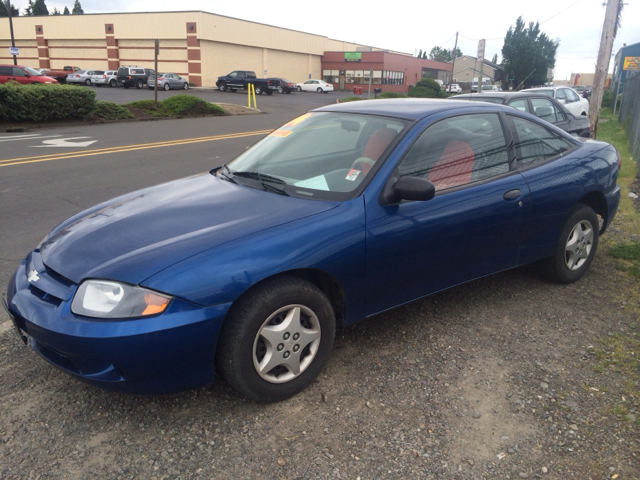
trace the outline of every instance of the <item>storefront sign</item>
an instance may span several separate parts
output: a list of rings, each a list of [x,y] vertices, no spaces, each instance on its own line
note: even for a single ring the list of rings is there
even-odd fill
[[[361,60],[361,52],[345,52],[345,61],[348,62],[360,62]]]
[[[623,66],[623,70],[636,70],[640,69],[640,57],[625,57],[624,59]]]

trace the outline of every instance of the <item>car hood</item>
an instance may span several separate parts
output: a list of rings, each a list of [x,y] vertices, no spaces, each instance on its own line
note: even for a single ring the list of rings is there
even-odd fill
[[[184,259],[238,238],[334,208],[338,203],[288,197],[231,183],[207,173],[134,192],[97,206],[79,214],[58,226],[39,247],[43,262],[49,268],[77,284],[84,278],[106,278],[137,284],[152,275]]]

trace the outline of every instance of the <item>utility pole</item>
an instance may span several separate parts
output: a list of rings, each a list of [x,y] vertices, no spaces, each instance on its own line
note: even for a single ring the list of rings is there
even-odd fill
[[[480,39],[478,45],[478,52],[477,56],[480,63],[480,66],[477,87],[477,93],[480,94],[482,93],[483,77],[484,56],[485,52],[485,39]]]
[[[621,0],[607,0],[605,17],[594,78],[594,83],[591,96],[589,110],[589,118],[591,130],[591,137],[596,138],[598,120],[603,96],[605,82],[607,76],[615,33],[615,28],[617,23]]]
[[[9,21],[10,28],[11,44],[13,48],[15,48],[15,44],[13,27],[12,20],[12,9],[11,5],[10,0],[7,0],[8,17]],[[17,65],[17,59],[16,55],[13,55],[14,66],[15,65]]]
[[[451,75],[448,87],[449,94],[451,91],[451,87],[453,80],[454,69],[455,63],[456,54],[458,37],[458,32],[456,32],[456,38],[453,51],[452,67],[451,71]]]

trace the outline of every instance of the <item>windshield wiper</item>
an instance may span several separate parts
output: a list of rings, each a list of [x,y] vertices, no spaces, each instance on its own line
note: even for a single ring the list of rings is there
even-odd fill
[[[232,182],[233,183],[238,184],[238,182],[231,176],[225,173],[224,173],[223,169],[226,169],[229,173],[229,174],[233,175],[233,173],[226,164],[225,162],[219,171],[221,176],[228,181]]]
[[[244,177],[248,178],[257,179],[263,188],[270,191],[283,195],[290,196],[286,191],[282,188],[277,187],[266,182],[282,184],[287,185],[285,181],[277,177],[265,174],[261,174],[260,172],[240,171],[233,172],[234,176]]]

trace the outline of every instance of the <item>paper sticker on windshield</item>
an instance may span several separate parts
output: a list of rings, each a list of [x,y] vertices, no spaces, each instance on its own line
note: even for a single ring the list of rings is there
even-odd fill
[[[348,173],[345,179],[349,181],[355,181],[361,172],[361,170],[353,169],[351,169]]]
[[[294,119],[288,123],[283,126],[286,127],[292,127],[303,121],[313,115],[311,114],[313,113],[308,113]]]
[[[292,133],[294,133],[292,131],[282,130],[279,129],[274,131],[270,134],[270,136],[285,137],[286,137]]]

